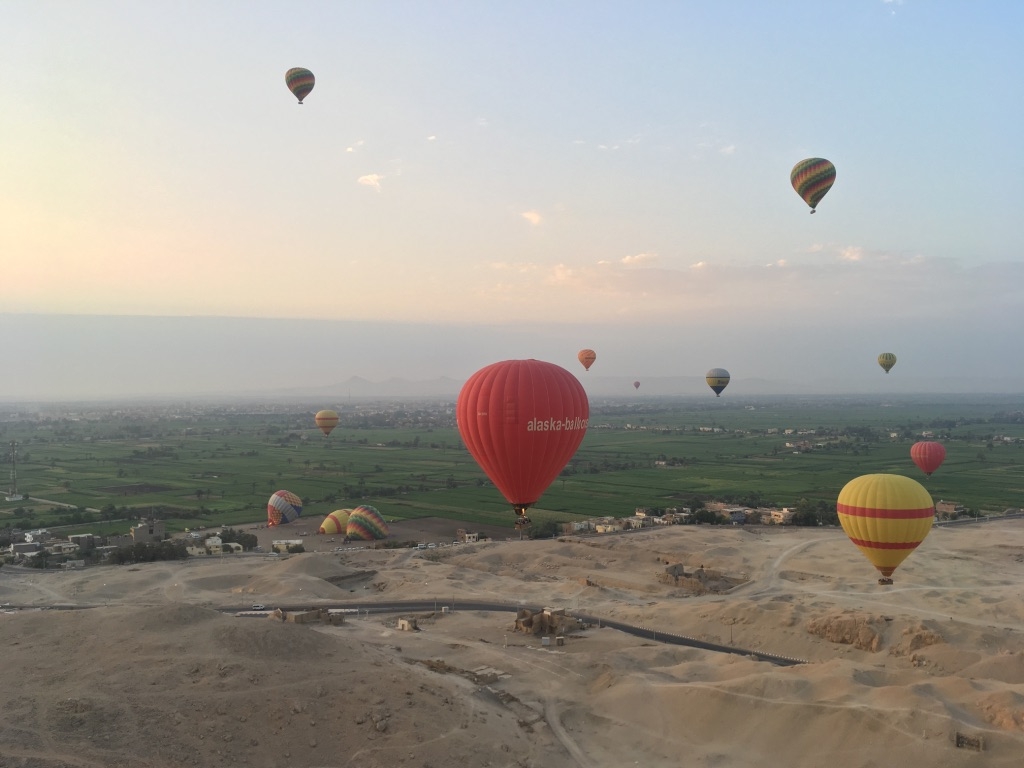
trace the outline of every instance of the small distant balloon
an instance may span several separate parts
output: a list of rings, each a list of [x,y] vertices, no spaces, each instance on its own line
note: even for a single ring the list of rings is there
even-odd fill
[[[316,425],[326,438],[337,425],[339,421],[339,416],[334,410],[321,410],[315,414],[314,420]]]
[[[726,387],[730,380],[730,374],[726,369],[720,368],[713,368],[706,373],[706,382],[710,388],[714,391],[718,398],[721,393]]]
[[[313,74],[310,70],[299,67],[288,69],[285,76],[286,84],[289,89],[298,100],[299,105],[303,104],[303,100],[313,89],[315,82],[315,78]]]
[[[634,389],[638,390],[640,386],[640,382],[638,381],[634,381],[633,383]]]
[[[791,171],[791,184],[799,196],[810,206],[812,215],[816,211],[816,207],[835,182],[836,174],[835,166],[829,161],[823,158],[810,158],[798,162]]]
[[[584,366],[585,370],[589,371],[590,367],[596,360],[596,353],[591,349],[581,349],[578,354],[578,361]]]
[[[913,462],[928,476],[929,476],[942,465],[946,455],[946,451],[944,447],[941,443],[929,441],[922,441],[914,444],[911,448],[910,454]]]
[[[886,374],[893,368],[897,361],[896,355],[890,352],[886,352],[878,355],[878,364],[882,367]]]

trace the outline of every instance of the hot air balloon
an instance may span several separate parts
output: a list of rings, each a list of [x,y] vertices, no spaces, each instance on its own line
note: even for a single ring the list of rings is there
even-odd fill
[[[326,438],[337,425],[339,421],[339,416],[334,410],[321,410],[315,414],[315,425],[319,428]]]
[[[587,371],[596,360],[596,353],[591,349],[581,349],[578,354],[578,359]]]
[[[634,389],[638,390],[640,386],[640,382],[638,381],[634,381],[633,383]]]
[[[268,516],[268,527],[290,523],[302,514],[302,501],[298,496],[288,490],[277,490],[269,499],[267,508]]]
[[[895,354],[888,352],[878,355],[878,363],[884,370],[887,375],[892,368],[893,368],[897,360]]]
[[[386,539],[389,533],[388,526],[377,509],[368,505],[360,505],[351,511],[346,528],[346,535],[349,539],[370,541],[382,539]]]
[[[332,535],[339,534],[343,536],[346,535],[346,529],[350,514],[352,509],[339,509],[328,514],[324,519],[317,533],[327,535]]]
[[[726,387],[730,380],[730,375],[728,371],[722,368],[713,368],[706,373],[706,381],[708,385],[715,393],[718,398],[721,393]]]
[[[308,69],[296,67],[288,70],[285,76],[286,84],[289,89],[298,100],[299,105],[303,105],[303,100],[312,90],[315,83],[315,79],[313,73]]]
[[[943,463],[946,453],[944,446],[939,442],[922,441],[914,444],[911,448],[910,454],[913,461],[928,477]]]
[[[838,497],[837,512],[843,530],[881,574],[880,584],[892,584],[892,573],[921,542],[931,529],[934,517],[934,504],[927,490],[916,481],[903,476],[890,474],[868,474],[856,478],[845,485]]]
[[[835,182],[836,174],[835,166],[828,160],[821,158],[810,158],[798,162],[791,171],[791,182],[798,195],[811,207],[811,214],[815,213],[816,207]]]
[[[589,416],[589,405],[585,391],[575,376],[556,364],[530,359],[498,362],[481,369],[469,378],[458,396],[456,408],[457,425],[462,439],[474,459],[515,510],[517,527],[530,525],[525,509],[535,504],[576,452],[586,432]]]

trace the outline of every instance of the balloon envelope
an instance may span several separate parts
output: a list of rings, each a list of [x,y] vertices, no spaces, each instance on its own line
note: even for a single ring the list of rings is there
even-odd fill
[[[798,162],[791,171],[791,183],[796,192],[810,206],[812,214],[819,203],[834,183],[836,176],[835,166],[828,160],[821,158],[810,158]]]
[[[479,370],[469,378],[457,398],[456,415],[459,432],[467,448],[480,467],[514,508],[519,519],[516,524],[526,524],[525,509],[535,504],[576,452],[586,432],[589,416],[589,405],[585,391],[574,375],[554,364],[531,359],[498,362]]]
[[[722,368],[715,368],[708,371],[706,375],[706,382],[711,389],[715,392],[716,396],[720,396],[721,392],[726,388],[730,380],[730,375],[728,371]]]
[[[639,381],[634,381],[633,383],[634,389],[639,389],[640,383]]]
[[[315,414],[315,421],[316,425],[325,436],[329,435],[337,425],[339,421],[339,416],[334,410],[321,410]]]
[[[346,528],[346,535],[349,539],[360,540],[373,540],[386,539],[389,534],[388,526],[379,512],[376,508],[368,505],[360,505],[351,511]]]
[[[303,103],[303,99],[310,93],[314,86],[315,80],[313,73],[310,70],[300,67],[288,69],[285,76],[286,84],[289,89],[298,100],[299,105]]]
[[[931,529],[934,517],[934,504],[927,490],[916,481],[903,476],[890,474],[871,474],[858,477],[846,484],[838,496],[837,510],[840,523],[847,535],[890,584],[892,573],[921,542]]]
[[[319,529],[318,533],[326,535],[333,535],[338,534],[343,536],[346,535],[346,529],[350,514],[352,509],[340,509],[329,513],[324,519]]]
[[[888,352],[878,355],[878,364],[884,369],[885,373],[888,373],[896,363],[897,359],[894,353]]]
[[[269,499],[267,508],[268,516],[267,526],[283,525],[291,522],[302,514],[302,501],[298,496],[288,490],[278,490]]]
[[[585,370],[589,370],[589,369],[596,359],[596,353],[591,349],[581,349],[578,354],[578,361],[584,366]]]
[[[944,446],[939,442],[923,441],[914,444],[911,448],[910,454],[913,461],[926,475],[930,476],[943,463],[946,453]]]

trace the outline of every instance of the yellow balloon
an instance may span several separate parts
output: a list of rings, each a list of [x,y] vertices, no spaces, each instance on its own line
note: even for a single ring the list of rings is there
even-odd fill
[[[321,525],[318,532],[325,535],[332,535],[336,534],[345,535],[349,516],[352,511],[351,509],[340,509],[332,512],[327,515]]]
[[[879,583],[892,584],[891,574],[923,540],[931,529],[934,518],[934,504],[929,493],[922,485],[908,477],[890,474],[868,474],[856,478],[845,485],[838,497],[837,510],[840,523],[846,534],[883,576]]]
[[[334,411],[329,409],[320,411],[315,414],[315,424],[321,430],[326,438],[337,425],[339,421],[339,415]]]
[[[886,374],[893,368],[897,361],[896,355],[890,352],[886,352],[878,355],[878,363],[884,370]]]

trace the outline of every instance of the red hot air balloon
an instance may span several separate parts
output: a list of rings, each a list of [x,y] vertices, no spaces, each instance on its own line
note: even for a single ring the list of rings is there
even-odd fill
[[[913,461],[928,477],[943,463],[946,453],[944,446],[937,442],[932,442],[924,441],[915,443],[911,448],[910,454]]]
[[[591,366],[596,360],[596,353],[591,349],[581,349],[578,354],[578,360],[588,372]]]
[[[459,433],[469,452],[514,509],[518,528],[529,524],[525,509],[535,504],[576,452],[585,434],[589,417],[589,403],[583,387],[570,372],[554,364],[530,359],[498,362],[481,369],[469,378],[457,397],[456,414]]]

